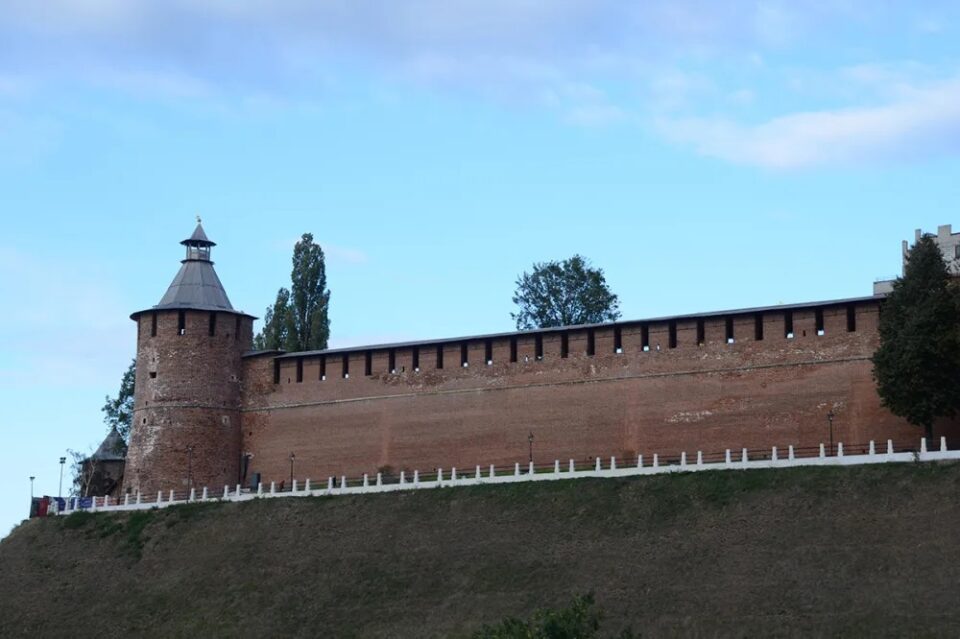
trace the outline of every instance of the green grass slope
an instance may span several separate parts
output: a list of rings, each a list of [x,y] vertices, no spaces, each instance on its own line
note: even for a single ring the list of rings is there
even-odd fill
[[[566,605],[572,595],[593,591],[606,616],[603,628],[615,632],[628,625],[644,636],[767,636],[771,635],[960,636],[960,464],[907,464],[870,467],[718,472],[617,480],[575,480],[351,497],[258,500],[241,504],[204,504],[124,515],[91,514],[26,522],[0,544],[0,637],[55,636],[445,637],[466,635],[507,615],[526,616],[536,608]]]

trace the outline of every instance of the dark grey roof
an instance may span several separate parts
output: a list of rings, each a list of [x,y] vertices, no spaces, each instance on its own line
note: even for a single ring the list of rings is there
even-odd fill
[[[181,242],[181,244],[187,245],[191,244],[209,246],[215,246],[216,244],[209,240],[202,227],[201,223],[199,221],[191,237]]]
[[[233,311],[233,308],[211,262],[202,260],[184,260],[180,269],[164,296],[154,308],[159,310],[166,309],[192,309]]]
[[[121,461],[125,459],[127,447],[117,430],[113,428],[98,448],[90,458],[91,460],[106,461]]]
[[[634,326],[645,324],[736,315],[743,315],[767,312],[778,312],[872,302],[880,302],[886,297],[883,293],[877,295],[813,302],[727,310],[633,320],[625,320],[607,323],[577,325],[528,330],[403,342],[368,345],[361,345],[331,349],[284,353],[277,358],[288,358],[305,357],[326,354],[337,354],[359,352],[359,351],[434,345],[439,344],[527,335],[544,334],[575,330],[616,326]]]

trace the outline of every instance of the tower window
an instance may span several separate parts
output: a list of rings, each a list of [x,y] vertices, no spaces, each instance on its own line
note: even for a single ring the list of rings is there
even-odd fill
[[[396,353],[395,349],[389,349],[388,356],[388,369],[391,374],[396,374]]]
[[[152,379],[156,379],[157,375],[157,373],[156,371],[153,371],[149,372],[149,377]]]
[[[419,372],[420,366],[420,350],[418,346],[414,346],[412,349],[412,364],[415,372]]]
[[[537,334],[535,337],[535,357],[538,361],[543,360],[544,355],[543,336],[542,334]]]
[[[280,384],[280,377],[281,363],[279,359],[274,359],[274,384]]]
[[[235,341],[238,341],[239,339],[242,326],[242,318],[238,315],[235,319]]]
[[[297,383],[303,383],[303,358],[297,358],[296,363],[296,379]]]
[[[587,334],[587,347],[586,354],[589,356],[595,356],[595,333],[594,329],[588,329]]]
[[[755,341],[762,341],[764,338],[764,317],[763,313],[757,313],[754,318],[755,322]]]
[[[491,339],[485,339],[485,361],[488,366],[493,364],[493,344]]]
[[[510,339],[510,362],[515,364],[518,360],[518,350],[517,337],[513,335]]]
[[[567,358],[569,355],[569,336],[567,332],[563,332],[561,335],[561,358]]]
[[[727,317],[725,321],[725,331],[726,341],[728,344],[732,344],[735,342],[734,329],[734,321],[732,317]]]
[[[345,380],[349,378],[349,354],[345,353],[342,357],[342,376]]]
[[[650,349],[649,330],[649,326],[644,323],[641,327],[641,350],[647,353]]]
[[[151,337],[157,337],[157,314],[152,312],[151,317]]]
[[[365,353],[365,376],[372,376],[372,352],[368,350]]]
[[[818,336],[823,336],[825,333],[824,315],[822,309],[815,309],[815,316],[816,332]]]
[[[622,332],[621,327],[617,326],[614,329],[614,353],[619,354],[623,353],[622,342]]]
[[[674,319],[668,323],[668,342],[669,348],[673,349],[677,347],[677,323]]]
[[[178,311],[178,335],[185,335],[185,324],[186,326],[185,317],[185,311]]]
[[[208,331],[209,336],[215,336],[216,332],[217,314],[216,312],[212,312],[209,314]]]
[[[847,332],[854,332],[857,330],[856,321],[856,309],[855,305],[850,304],[847,308]]]
[[[697,320],[696,330],[697,332],[696,340],[697,338],[697,345],[700,346],[705,344],[705,320],[701,318]]]
[[[793,315],[792,311],[786,311],[784,314],[784,334],[787,339],[793,339],[795,334],[794,329]]]
[[[443,369],[444,365],[444,349],[442,344],[437,346],[436,353],[436,369]]]
[[[321,355],[319,359],[319,377],[321,381],[326,381],[326,364],[327,362],[326,355]]]
[[[468,357],[468,346],[467,342],[462,342],[460,347],[461,355],[461,366],[465,368],[469,366]]]

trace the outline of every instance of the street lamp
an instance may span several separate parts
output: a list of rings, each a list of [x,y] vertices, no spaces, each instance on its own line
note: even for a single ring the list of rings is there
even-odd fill
[[[64,465],[66,461],[66,457],[62,455],[59,459],[60,469],[60,474],[58,494],[58,498],[62,498],[62,485]]]
[[[295,454],[292,451],[289,456],[290,464],[290,489],[292,490],[293,485],[294,467]]]
[[[192,487],[192,458],[194,449],[193,445],[189,445],[185,448],[188,453],[188,492]]]
[[[832,456],[834,454],[833,435],[833,423],[835,416],[831,408],[827,415],[829,426],[830,455]]]
[[[34,484],[35,476],[31,476],[29,477],[30,483],[30,493],[31,501],[32,501],[34,494]]]
[[[528,436],[529,454],[529,462],[533,462],[532,448],[534,439],[534,436],[531,431]]]

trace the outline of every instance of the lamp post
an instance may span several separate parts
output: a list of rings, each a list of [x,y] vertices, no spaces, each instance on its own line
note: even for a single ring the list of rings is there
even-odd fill
[[[192,458],[194,449],[193,445],[189,445],[185,448],[188,453],[188,488],[187,486],[188,491],[192,489]]]
[[[531,431],[528,436],[529,454],[529,462],[533,462],[532,448],[534,439],[534,436]]]
[[[831,408],[827,415],[829,426],[830,455],[832,456],[834,454],[833,433],[833,423],[835,416]]]
[[[35,476],[31,476],[29,477],[30,483],[30,493],[31,501],[32,501],[34,494],[34,484]]]
[[[60,474],[58,494],[58,498],[62,498],[62,485],[64,465],[66,461],[66,457],[62,455],[59,459],[60,469]]]
[[[292,451],[289,456],[290,464],[290,489],[292,490],[293,485],[294,469],[294,465],[295,455]]]

